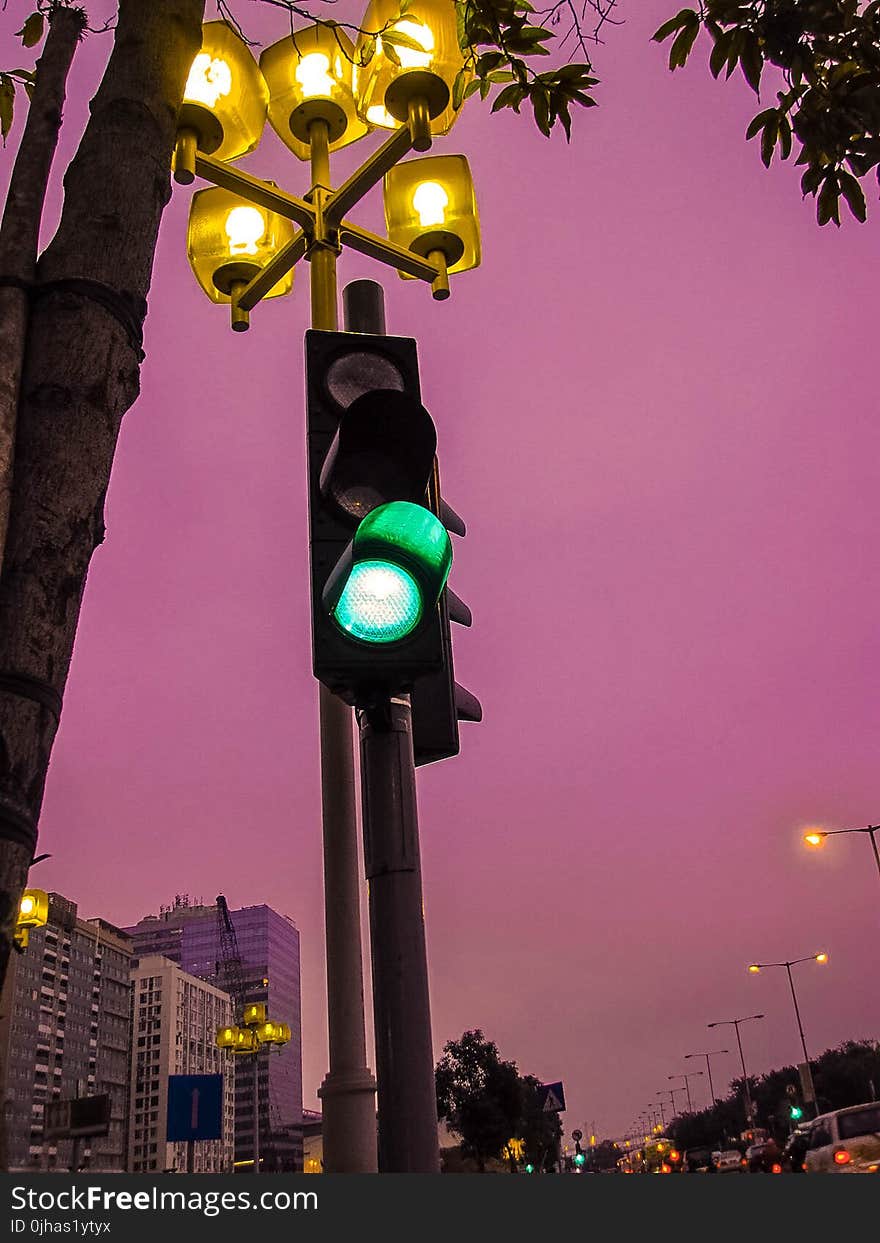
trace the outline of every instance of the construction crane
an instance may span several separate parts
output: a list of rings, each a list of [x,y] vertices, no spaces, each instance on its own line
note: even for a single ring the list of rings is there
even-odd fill
[[[233,1007],[233,1023],[238,1024],[242,1023],[246,994],[241,955],[238,946],[235,930],[224,894],[219,894],[216,899],[219,941],[221,957],[216,966],[221,986],[229,993]]]

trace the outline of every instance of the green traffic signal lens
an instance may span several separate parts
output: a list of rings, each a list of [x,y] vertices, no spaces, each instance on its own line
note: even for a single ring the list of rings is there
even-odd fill
[[[379,644],[396,642],[406,637],[418,624],[422,615],[422,601],[420,587],[408,571],[388,561],[372,559],[356,563],[351,570],[333,614],[338,625],[354,637],[364,642]]]

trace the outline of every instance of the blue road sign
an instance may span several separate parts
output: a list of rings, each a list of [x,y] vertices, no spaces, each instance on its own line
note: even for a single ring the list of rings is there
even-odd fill
[[[222,1139],[223,1074],[206,1075],[169,1075],[168,1082],[167,1142]]]
[[[539,1086],[539,1096],[542,1112],[561,1112],[565,1110],[565,1101],[562,1081],[550,1084],[543,1084]]]

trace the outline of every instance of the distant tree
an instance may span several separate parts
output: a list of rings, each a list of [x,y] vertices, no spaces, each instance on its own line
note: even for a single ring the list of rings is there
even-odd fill
[[[445,1121],[450,1131],[460,1137],[463,1156],[473,1157],[480,1172],[485,1172],[486,1161],[501,1156],[509,1140],[519,1133],[523,1110],[522,1082],[515,1063],[501,1060],[495,1043],[486,1039],[480,1029],[464,1031],[460,1040],[447,1042],[435,1071],[438,1117]]]

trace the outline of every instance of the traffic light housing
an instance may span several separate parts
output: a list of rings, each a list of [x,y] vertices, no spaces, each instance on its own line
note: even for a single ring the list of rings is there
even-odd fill
[[[416,342],[409,338],[311,330],[306,333],[307,416],[313,656],[314,676],[351,705],[368,706],[379,698],[411,690],[417,678],[442,673],[446,655],[440,601],[453,554],[447,529],[426,504],[428,486],[435,465],[436,435],[432,419],[421,403]]]
[[[444,656],[441,670],[418,679],[413,686],[411,697],[414,760],[417,766],[457,755],[460,748],[458,724],[460,720],[479,722],[482,718],[482,709],[478,699],[455,681],[452,645],[451,621],[469,627],[472,622],[471,611],[447,585],[440,599],[440,625]],[[452,534],[462,537],[466,534],[465,524],[441,496],[439,466],[435,460],[427,492],[427,505]]]
[[[803,1110],[798,1104],[792,1104],[789,1109],[789,1116],[792,1121],[800,1121],[803,1116]]]

